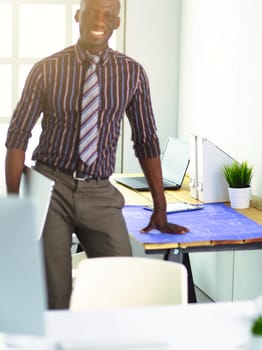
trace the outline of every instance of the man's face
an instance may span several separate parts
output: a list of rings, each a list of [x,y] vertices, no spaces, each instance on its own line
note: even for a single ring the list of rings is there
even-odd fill
[[[80,40],[83,46],[91,53],[97,53],[102,50],[108,47],[108,41],[112,34],[114,30],[118,28],[120,23],[119,12],[118,0],[82,0],[80,10],[77,11],[75,18],[78,23],[79,21],[80,36]]]

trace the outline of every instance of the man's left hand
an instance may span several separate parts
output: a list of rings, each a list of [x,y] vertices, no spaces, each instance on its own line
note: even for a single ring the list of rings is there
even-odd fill
[[[167,222],[166,215],[167,214],[159,214],[153,213],[150,220],[149,224],[139,232],[144,233],[148,233],[150,230],[157,229],[162,233],[177,234],[183,234],[190,231],[186,227],[172,223]]]

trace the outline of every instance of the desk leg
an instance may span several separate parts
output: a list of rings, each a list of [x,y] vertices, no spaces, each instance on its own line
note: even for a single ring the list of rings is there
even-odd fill
[[[181,249],[173,249],[167,251],[164,257],[164,260],[174,261],[176,262],[183,263],[187,269],[188,275],[188,302],[191,303],[195,303],[197,302],[196,297],[192,271],[190,262],[189,255],[188,253],[183,253]]]

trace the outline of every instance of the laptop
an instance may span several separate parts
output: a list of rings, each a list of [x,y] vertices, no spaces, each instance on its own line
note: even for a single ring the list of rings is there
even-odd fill
[[[28,199],[22,199],[15,195],[10,195],[6,197],[0,197],[0,221],[1,225],[0,234],[0,278],[1,282],[0,295],[0,332],[9,335],[20,335],[41,336],[45,334],[45,327],[44,310],[46,310],[46,295],[42,257],[40,242],[37,238],[35,232],[35,211],[33,203]]]
[[[181,188],[187,170],[189,165],[189,143],[186,141],[178,138],[172,137],[168,137],[161,159],[161,163],[163,178],[163,185],[165,190],[177,190]],[[147,183],[146,178],[142,176],[118,177],[113,175],[113,179],[122,185],[126,186],[134,190],[143,191],[149,191],[149,187]]]

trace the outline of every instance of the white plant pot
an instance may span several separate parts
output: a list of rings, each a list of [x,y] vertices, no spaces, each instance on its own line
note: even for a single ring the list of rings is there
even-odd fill
[[[251,187],[243,188],[230,188],[229,186],[228,190],[229,192],[229,196],[231,207],[237,209],[244,209],[249,207],[250,205],[251,191]]]

